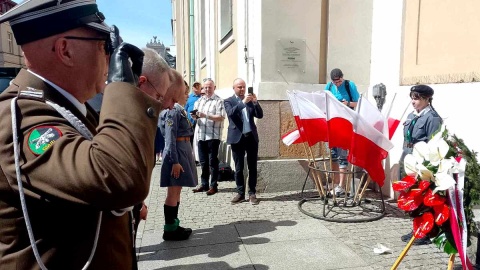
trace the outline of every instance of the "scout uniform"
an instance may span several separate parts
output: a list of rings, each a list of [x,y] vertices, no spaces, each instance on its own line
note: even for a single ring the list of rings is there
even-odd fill
[[[0,98],[0,154],[0,269],[80,269],[89,264],[88,269],[131,269],[136,267],[132,233],[132,220],[128,212],[113,210],[127,208],[142,201],[148,194],[151,172],[154,166],[153,155],[153,144],[157,121],[156,112],[160,110],[161,104],[143,93],[131,84],[122,82],[110,83],[106,88],[100,117],[91,107],[76,106],[68,97],[68,92],[42,78],[30,71],[22,70]],[[24,2],[0,17],[0,22],[10,21],[16,40],[20,45],[79,27],[89,27],[106,34],[110,29],[103,24],[103,18],[94,1],[57,1],[33,0]]]
[[[431,139],[433,135],[440,127],[442,123],[442,119],[434,109],[429,105],[420,112],[413,111],[408,115],[406,120],[403,124],[404,128],[403,132],[404,136],[403,152],[399,164],[399,180],[402,179],[405,174],[404,167],[404,159],[406,155],[412,153],[414,144],[421,141],[427,142]],[[425,85],[413,86],[411,90],[422,94],[426,94],[433,97],[433,89]]]

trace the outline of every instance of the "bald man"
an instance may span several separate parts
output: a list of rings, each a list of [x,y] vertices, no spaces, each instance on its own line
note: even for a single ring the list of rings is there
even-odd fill
[[[235,204],[245,201],[245,181],[243,173],[244,169],[244,158],[247,153],[249,200],[252,205],[257,205],[259,202],[256,196],[257,172],[258,146],[259,141],[257,129],[253,118],[263,119],[263,111],[254,93],[246,93],[246,83],[242,78],[236,78],[233,83],[234,95],[224,100],[224,104],[229,122],[227,138],[227,143],[230,144],[235,164],[235,179],[237,187],[237,194],[230,203]]]

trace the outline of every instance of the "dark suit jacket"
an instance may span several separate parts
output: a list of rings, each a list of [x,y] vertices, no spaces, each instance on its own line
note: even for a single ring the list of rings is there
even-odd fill
[[[133,241],[131,233],[131,223],[128,213],[121,216],[114,216],[109,210],[120,209],[142,202],[148,193],[154,161],[154,139],[157,127],[157,117],[149,118],[146,112],[151,107],[159,112],[161,104],[127,83],[111,83],[106,88],[100,117],[97,123],[97,113],[88,106],[86,117],[69,101],[49,85],[28,71],[22,70],[8,89],[0,95],[0,223],[0,264],[2,269],[38,269],[29,240],[21,208],[15,171],[10,104],[19,91],[30,87],[43,91],[45,98],[65,107],[81,120],[94,136],[91,141],[86,139],[55,110],[44,102],[25,98],[18,99],[17,116],[21,156],[20,162],[27,207],[40,254],[45,265],[50,269],[81,269],[86,262],[92,249],[99,211],[103,210],[99,241],[90,269],[132,269],[133,257]],[[53,126],[63,133],[43,154],[35,155],[29,148],[28,140],[30,132],[39,126]]]
[[[258,136],[257,128],[254,121],[254,117],[259,119],[263,118],[263,110],[258,102],[255,104],[252,102],[245,104],[234,95],[224,100],[224,104],[225,108],[228,118],[229,122],[227,138],[227,144],[234,144],[239,142],[242,136],[243,124],[243,118],[242,109],[246,107],[248,113],[251,130],[254,137],[257,142],[259,141]]]

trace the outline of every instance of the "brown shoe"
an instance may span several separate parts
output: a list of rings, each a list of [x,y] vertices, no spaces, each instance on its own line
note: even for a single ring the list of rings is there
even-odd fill
[[[240,194],[237,194],[231,201],[232,204],[237,204],[245,201],[245,196]]]
[[[218,189],[216,188],[211,188],[205,193],[208,195],[213,195],[217,193],[218,191]]]
[[[207,191],[207,188],[206,188],[202,186],[199,186],[192,190],[194,193]]]
[[[257,205],[259,204],[259,200],[257,199],[255,194],[253,194],[249,196],[249,202],[253,205]]]

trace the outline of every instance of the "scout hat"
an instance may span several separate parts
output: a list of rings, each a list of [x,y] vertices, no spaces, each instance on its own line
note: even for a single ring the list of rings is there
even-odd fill
[[[17,44],[21,45],[57,34],[76,28],[84,26],[107,34],[111,33],[109,27],[103,22],[105,18],[103,14],[99,11],[95,0],[25,0],[4,14],[0,16],[0,23],[9,21],[16,40]]]
[[[412,92],[416,92],[420,95],[426,97],[432,97],[434,93],[434,91],[430,86],[424,85],[414,85],[416,86],[412,86],[410,90],[410,94],[411,96]]]

